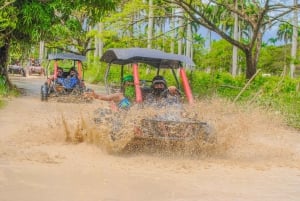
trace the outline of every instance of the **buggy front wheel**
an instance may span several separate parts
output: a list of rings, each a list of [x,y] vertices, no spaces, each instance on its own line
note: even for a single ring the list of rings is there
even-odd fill
[[[45,83],[45,84],[41,86],[41,101],[47,101],[48,99],[48,91],[49,87],[48,89],[48,84]]]

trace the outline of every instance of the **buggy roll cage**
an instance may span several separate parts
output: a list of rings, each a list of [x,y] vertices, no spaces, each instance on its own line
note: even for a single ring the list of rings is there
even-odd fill
[[[113,48],[107,50],[99,60],[108,64],[106,69],[104,81],[107,89],[108,83],[107,84],[108,75],[110,70],[111,64],[116,64],[121,65],[121,75],[120,80],[123,81],[124,71],[124,65],[133,64],[133,71],[134,83],[136,95],[136,102],[141,104],[142,100],[142,94],[140,84],[138,69],[138,64],[141,63],[147,64],[157,69],[156,75],[159,75],[161,69],[171,69],[174,77],[176,81],[177,86],[180,90],[179,82],[175,70],[179,69],[180,76],[184,90],[184,92],[187,98],[189,103],[193,103],[193,98],[191,90],[185,71],[182,64],[185,63],[186,65],[195,66],[194,62],[187,56],[168,53],[159,50],[144,48]]]
[[[48,56],[47,73],[47,77],[48,79],[48,74],[50,62],[53,60],[54,60],[54,78],[56,81],[57,75],[58,61],[61,60],[73,60],[74,62],[73,66],[76,67],[76,61],[77,63],[77,68],[78,76],[79,80],[83,80],[84,75],[83,70],[82,64],[86,59],[86,57],[82,55],[80,55],[69,53],[58,53],[56,54],[49,54]]]

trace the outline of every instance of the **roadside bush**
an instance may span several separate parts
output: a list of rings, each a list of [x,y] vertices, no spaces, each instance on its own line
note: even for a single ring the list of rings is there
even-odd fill
[[[3,98],[6,94],[7,96],[8,91],[7,86],[6,88],[5,83],[6,81],[4,77],[0,76],[0,108],[3,107],[4,103]]]
[[[1,76],[0,77],[0,95],[3,96],[3,95],[7,95],[8,91],[8,89],[6,85],[5,86],[6,81],[5,77]]]
[[[235,100],[238,96],[237,102],[248,104],[255,104],[262,107],[278,111],[284,115],[288,124],[296,128],[300,128],[300,93],[298,90],[300,79],[293,79],[286,77],[273,76],[269,77],[258,76],[244,89],[247,82],[243,76],[232,77],[229,73],[222,73],[210,74],[202,72],[193,72],[191,86],[196,97],[200,98],[218,96],[230,100]]]
[[[14,96],[18,96],[20,93],[20,92],[15,86],[14,88],[10,90],[6,84],[7,80],[4,78],[6,77],[0,76],[0,109],[5,104],[4,97]]]

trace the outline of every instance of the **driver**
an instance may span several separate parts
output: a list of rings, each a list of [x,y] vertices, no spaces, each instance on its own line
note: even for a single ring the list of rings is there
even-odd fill
[[[152,88],[152,92],[155,97],[157,97],[161,96],[164,91],[167,90],[167,84],[164,78],[165,77],[163,77],[159,75],[158,75],[153,78],[151,88]]]
[[[178,95],[178,91],[176,87],[174,86],[167,86],[167,83],[164,77],[160,75],[158,75],[153,78],[151,87],[152,93],[151,91],[152,96],[157,97],[155,98],[165,97],[166,99],[167,95],[169,95],[173,96]]]
[[[63,83],[63,81],[66,77],[64,74],[63,68],[59,67],[57,67],[57,74],[56,81],[57,83],[62,85]],[[53,75],[47,79],[47,84],[50,85],[54,80],[54,75]]]

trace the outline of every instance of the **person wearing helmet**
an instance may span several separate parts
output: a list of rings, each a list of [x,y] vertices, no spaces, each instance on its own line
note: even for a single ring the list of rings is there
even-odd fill
[[[152,80],[151,89],[150,93],[146,96],[144,103],[149,105],[160,106],[158,107],[174,104],[176,104],[180,103],[180,94],[179,92],[175,86],[167,86],[167,83],[164,77],[160,75],[156,75]]]
[[[160,75],[156,75],[152,80],[151,91],[150,96],[148,97],[150,100],[154,98],[155,99],[157,100],[161,98],[167,98],[168,96],[169,95],[174,96],[178,94],[178,91],[176,87],[174,86],[167,86],[167,83],[164,77]]]
[[[158,75],[156,76],[152,79],[152,86],[151,84],[152,94],[156,97],[157,97],[161,96],[163,91],[167,90],[167,83],[163,76]]]
[[[117,105],[119,109],[123,109],[127,110],[131,107],[132,103],[131,104],[131,99],[134,98],[135,94],[134,83],[133,85],[134,80],[132,75],[128,75],[123,78],[122,87],[122,91],[117,93],[107,95],[97,94],[94,91],[85,93],[84,96],[86,98],[90,98],[90,97],[101,100],[108,101],[112,101]]]

